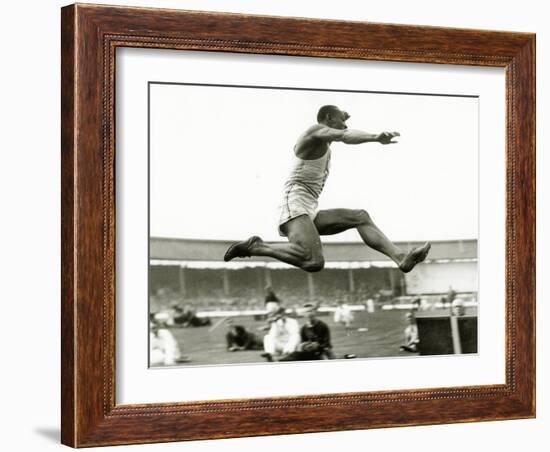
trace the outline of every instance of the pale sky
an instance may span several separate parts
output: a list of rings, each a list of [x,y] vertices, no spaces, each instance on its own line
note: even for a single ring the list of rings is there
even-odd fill
[[[318,107],[327,104],[335,104],[349,113],[348,127],[374,133],[400,131],[399,144],[385,146],[375,143],[352,145],[333,143],[331,172],[319,203],[319,209],[341,207],[366,209],[384,232],[393,240],[433,240],[478,238],[478,99],[461,97],[315,91],[152,84],[150,90],[150,236],[202,239],[242,239],[254,234],[266,240],[280,240],[277,230],[283,184],[288,174],[296,139],[305,129],[315,123]],[[360,239],[354,230],[340,235],[327,237],[327,241],[355,241]]]

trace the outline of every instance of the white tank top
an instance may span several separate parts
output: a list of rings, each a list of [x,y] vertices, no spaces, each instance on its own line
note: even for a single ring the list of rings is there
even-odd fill
[[[289,176],[285,184],[285,189],[289,189],[291,185],[300,184],[306,188],[317,198],[319,197],[322,191],[329,173],[330,167],[331,152],[330,147],[323,156],[317,159],[309,160],[302,159],[294,155],[294,159]]]

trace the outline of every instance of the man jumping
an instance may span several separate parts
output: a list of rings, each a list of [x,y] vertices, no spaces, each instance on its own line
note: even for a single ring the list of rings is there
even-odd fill
[[[320,235],[332,235],[354,228],[358,231],[365,244],[387,256],[405,273],[410,271],[419,263],[425,260],[431,247],[430,242],[406,252],[392,243],[374,223],[366,210],[334,209],[317,211],[318,199],[322,191],[329,173],[331,152],[330,144],[335,141],[347,144],[357,144],[375,142],[385,145],[397,143],[392,139],[400,135],[398,132],[383,132],[379,134],[372,134],[347,128],[346,122],[351,116],[334,105],[327,105],[320,108],[317,117],[317,124],[313,125],[300,136],[294,148],[295,160],[290,176],[285,184],[279,224],[280,235],[288,238],[289,243],[267,243],[257,236],[252,236],[247,240],[232,244],[225,253],[224,260],[254,256],[268,256],[310,272],[318,272],[324,268],[324,260]]]

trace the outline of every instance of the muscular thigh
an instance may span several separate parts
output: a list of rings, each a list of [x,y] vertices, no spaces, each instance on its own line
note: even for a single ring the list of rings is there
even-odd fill
[[[314,259],[322,257],[322,246],[317,228],[309,216],[305,215],[300,216],[295,218],[282,225],[283,231],[291,243],[298,244],[311,253],[310,259]]]
[[[347,209],[328,209],[319,211],[314,221],[314,224],[317,230],[320,235],[332,235],[337,234],[358,226],[362,223],[366,214],[363,210]]]

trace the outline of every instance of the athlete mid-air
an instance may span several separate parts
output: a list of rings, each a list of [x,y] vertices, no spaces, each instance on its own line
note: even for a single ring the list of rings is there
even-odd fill
[[[357,144],[375,142],[385,145],[397,143],[392,139],[400,135],[398,132],[383,132],[379,134],[373,134],[347,128],[346,122],[351,116],[334,105],[327,105],[320,108],[317,117],[317,123],[309,128],[299,137],[294,149],[294,164],[290,175],[284,186],[284,192],[280,210],[279,233],[288,238],[288,243],[267,243],[257,236],[253,236],[246,240],[232,244],[225,253],[224,260],[229,261],[235,258],[255,256],[268,256],[310,272],[317,272],[324,268],[324,260],[320,235],[332,235],[354,228],[358,231],[365,244],[389,257],[404,272],[409,272],[419,263],[425,260],[431,247],[429,242],[407,252],[392,243],[374,223],[368,213],[364,210],[339,209],[317,210],[318,200],[329,173],[331,152],[330,144],[335,141],[347,144]]]

